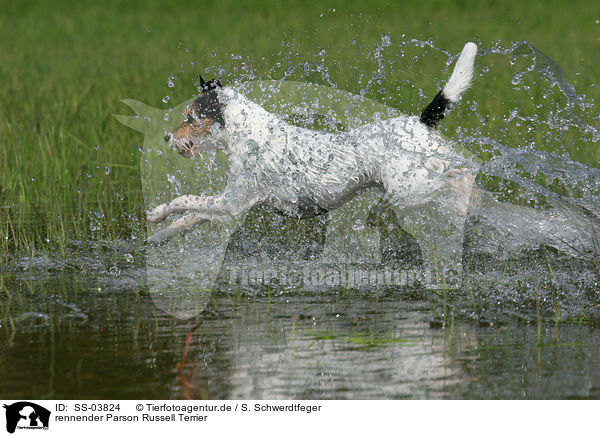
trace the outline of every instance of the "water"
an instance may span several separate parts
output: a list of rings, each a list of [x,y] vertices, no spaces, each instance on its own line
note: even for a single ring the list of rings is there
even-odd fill
[[[179,377],[176,371],[189,325],[158,310],[142,287],[133,285],[140,271],[120,270],[125,290],[109,285],[108,274],[98,276],[49,271],[46,279],[19,276],[2,279],[9,293],[10,319],[3,312],[0,339],[2,345],[0,397],[9,398],[292,398],[296,399],[391,398],[600,398],[600,331],[587,324],[556,324],[547,319],[538,324],[513,317],[498,323],[467,320],[448,310],[449,322],[445,327],[432,318],[431,303],[407,290],[368,292],[348,291],[273,293],[264,291],[256,293],[216,292],[208,309],[199,316],[200,328],[194,333],[186,366]]]
[[[0,318],[0,396],[7,398],[140,398],[195,398],[210,399],[265,398],[322,399],[395,398],[485,399],[496,398],[600,398],[600,332],[595,321],[582,316],[565,322],[555,319],[550,295],[542,292],[537,313],[535,302],[501,300],[500,293],[471,295],[439,294],[416,286],[368,286],[363,289],[318,285],[308,289],[288,289],[264,282],[265,276],[233,281],[226,271],[241,253],[238,244],[249,239],[241,233],[234,238],[217,285],[205,310],[191,322],[180,320],[160,310],[144,284],[146,272],[143,251],[134,244],[100,242],[87,247],[77,244],[65,258],[40,255],[24,259],[22,264],[0,278],[3,291]],[[198,321],[200,326],[193,334],[186,365],[179,375],[176,368],[183,352],[187,331]],[[276,244],[263,237],[260,245],[276,251]],[[476,298],[477,314],[470,312],[472,298]],[[290,252],[309,243],[303,239]]]
[[[211,249],[220,266],[210,271],[215,290],[204,295],[194,267],[199,257],[185,249],[202,234],[198,232],[155,252],[134,240],[103,241],[100,235],[88,241],[70,241],[62,252],[35,252],[19,257],[12,268],[0,272],[0,396],[8,398],[352,398],[600,398],[600,309],[598,243],[600,173],[591,165],[599,137],[594,117],[595,103],[571,87],[554,61],[525,41],[506,47],[482,48],[478,61],[480,74],[473,87],[485,87],[492,77],[507,78],[504,94],[489,97],[504,102],[493,120],[486,111],[491,101],[467,98],[442,125],[481,166],[477,185],[483,190],[482,199],[472,205],[465,229],[463,282],[460,288],[442,291],[424,289],[418,275],[424,261],[420,245],[403,230],[386,204],[371,204],[362,220],[350,226],[360,236],[343,240],[336,257],[327,251],[327,217],[312,218],[300,223],[259,208],[229,233],[219,253]],[[451,67],[457,56],[435,48],[430,42],[405,39],[394,41],[386,34],[374,49],[355,44],[358,58],[374,59],[371,65],[363,66],[355,82],[339,84],[331,67],[332,50],[316,49],[313,62],[298,62],[292,44],[285,44],[269,71],[238,55],[231,62],[202,72],[242,87],[249,81],[285,78],[327,86],[335,96],[310,92],[303,97],[328,103],[299,110],[303,102],[277,101],[278,91],[264,94],[265,102],[297,124],[333,131],[397,113],[390,106],[409,108],[414,101],[397,102],[395,95],[433,96],[435,90],[415,89],[410,77],[432,57]],[[153,151],[163,166],[142,167],[147,207],[202,186],[217,191],[224,182],[222,157],[214,155],[206,161],[174,160],[147,134],[141,157],[151,163]],[[200,292],[202,305],[193,321],[180,320],[161,307],[153,289],[180,284],[170,275],[160,281],[147,272],[173,262],[187,281],[191,303]],[[154,137],[163,138],[165,123],[178,123],[175,107],[166,112],[139,112],[140,123],[152,124]],[[187,332],[198,321],[184,371],[176,373]],[[363,98],[358,106],[335,105],[340,86]],[[199,169],[209,166],[207,180],[195,180]],[[181,85],[175,74],[168,79],[168,89]],[[102,219],[101,213],[92,208],[91,218]],[[359,261],[352,256],[357,250],[366,255]]]

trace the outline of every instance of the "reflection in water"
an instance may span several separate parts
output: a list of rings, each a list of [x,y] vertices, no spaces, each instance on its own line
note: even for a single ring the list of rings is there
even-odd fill
[[[174,319],[155,308],[149,295],[97,287],[99,283],[77,275],[29,282],[25,277],[4,278],[0,336],[0,357],[1,397],[19,398],[294,398],[298,399],[427,398],[600,398],[600,331],[589,324],[555,324],[551,320],[526,322],[508,316],[501,325],[466,320],[447,309],[445,326],[430,315],[436,312],[437,301],[396,291],[331,291],[316,293],[262,291],[253,295],[247,292],[215,292],[209,306],[199,317],[200,326],[193,336],[187,362],[180,379],[175,372],[190,324]]]

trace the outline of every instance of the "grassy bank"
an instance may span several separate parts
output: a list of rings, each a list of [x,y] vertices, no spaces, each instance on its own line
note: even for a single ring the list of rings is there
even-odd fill
[[[18,253],[49,246],[64,250],[68,239],[115,239],[141,235],[144,223],[136,144],[142,142],[141,135],[120,125],[110,114],[128,112],[118,101],[123,98],[134,98],[163,109],[187,99],[195,91],[191,85],[198,72],[224,64],[240,66],[245,61],[258,75],[268,71],[272,78],[283,78],[289,53],[295,65],[303,61],[320,62],[319,51],[326,49],[323,63],[328,69],[330,80],[344,90],[359,91],[378,66],[372,55],[383,34],[390,34],[391,44],[384,57],[385,62],[394,62],[394,75],[384,75],[382,83],[369,89],[370,96],[412,113],[418,111],[432,96],[444,75],[439,71],[446,58],[436,53],[411,62],[419,50],[401,52],[394,44],[407,38],[430,39],[435,46],[456,54],[467,40],[477,40],[482,47],[491,47],[500,39],[507,46],[513,41],[527,40],[549,56],[562,68],[566,80],[591,101],[598,99],[600,8],[595,1],[496,2],[368,2],[348,1],[308,4],[301,2],[236,1],[203,2],[181,1],[172,3],[148,0],[143,1],[77,2],[0,2],[0,169],[0,265],[10,262]],[[502,117],[516,104],[532,105],[531,101],[511,102],[510,74],[487,75],[485,85],[473,88],[472,99],[478,101],[478,113],[490,118],[489,129],[502,131]],[[600,155],[586,145],[578,146],[577,133],[569,133],[566,142],[575,159],[596,164]],[[458,124],[450,119],[444,127],[451,135]],[[458,112],[473,120],[475,115],[462,106]],[[323,81],[321,74],[307,75],[306,80]],[[174,74],[176,86],[169,88],[166,80]],[[232,54],[242,55],[243,59],[232,59]],[[171,103],[161,102],[168,94]]]

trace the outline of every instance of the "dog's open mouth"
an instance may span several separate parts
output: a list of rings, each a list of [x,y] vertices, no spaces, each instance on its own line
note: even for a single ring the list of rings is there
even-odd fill
[[[213,138],[208,137],[200,138],[195,138],[183,138],[169,143],[170,147],[178,152],[182,157],[189,158],[194,158],[203,153],[219,148],[218,141]]]
[[[200,154],[202,150],[202,146],[192,139],[183,140],[173,141],[169,144],[171,149],[179,153],[180,156],[187,158],[193,158]]]
[[[183,156],[183,157],[187,157],[191,158],[195,157],[195,153],[194,150],[195,146],[194,145],[191,141],[187,141],[180,147],[178,147],[179,154]]]

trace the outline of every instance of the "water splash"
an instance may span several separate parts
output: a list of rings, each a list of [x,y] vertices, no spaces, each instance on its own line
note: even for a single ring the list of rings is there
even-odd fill
[[[583,149],[593,156],[599,137],[595,102],[579,92],[567,81],[558,64],[525,40],[505,47],[498,43],[490,48],[481,48],[477,62],[481,76],[475,80],[473,92],[459,105],[442,130],[457,140],[457,147],[482,164],[478,183],[484,193],[477,206],[472,208],[466,245],[469,250],[468,262],[474,273],[466,280],[469,289],[486,290],[478,293],[481,308],[487,300],[515,301],[531,306],[518,292],[532,288],[543,301],[562,298],[569,310],[562,310],[562,317],[577,313],[576,307],[587,307],[585,313],[598,313],[598,242],[600,211],[600,172],[592,164],[598,164],[592,156],[579,163],[570,156]],[[447,71],[459,54],[439,49],[432,42],[406,38],[395,40],[388,34],[381,37],[374,47],[364,47],[356,40],[352,45],[358,60],[371,60],[369,64],[339,66],[334,49],[319,46],[314,53],[303,53],[291,42],[283,41],[279,53],[258,60],[231,54],[226,62],[204,68],[203,75],[218,77],[223,83],[243,89],[249,81],[296,81],[327,85],[333,94],[347,88],[362,101],[349,96],[337,106],[327,91],[307,93],[303,101],[291,101],[281,86],[264,87],[254,98],[292,123],[315,129],[339,131],[372,121],[397,116],[399,107],[404,112],[420,110],[436,92],[435,88],[419,88],[420,69],[434,57],[442,59]],[[276,245],[275,252],[287,251],[267,233],[287,233],[296,225],[285,220],[273,226],[255,216],[246,223],[255,233],[237,232],[238,243],[232,244],[249,254],[248,246],[265,248],[258,257],[268,257],[266,247]],[[387,241],[406,248],[407,235],[397,236],[397,223],[386,222]],[[171,172],[170,185],[180,193],[189,189],[183,173]],[[496,262],[511,262],[520,259],[514,274],[506,274],[507,267]],[[209,167],[222,167],[213,157],[195,161]],[[448,71],[432,72],[440,84],[447,76]],[[496,94],[488,97],[478,89],[490,90]],[[163,189],[159,191],[162,198],[171,195]],[[537,282],[533,288],[522,284]],[[406,260],[401,254],[394,259]]]

